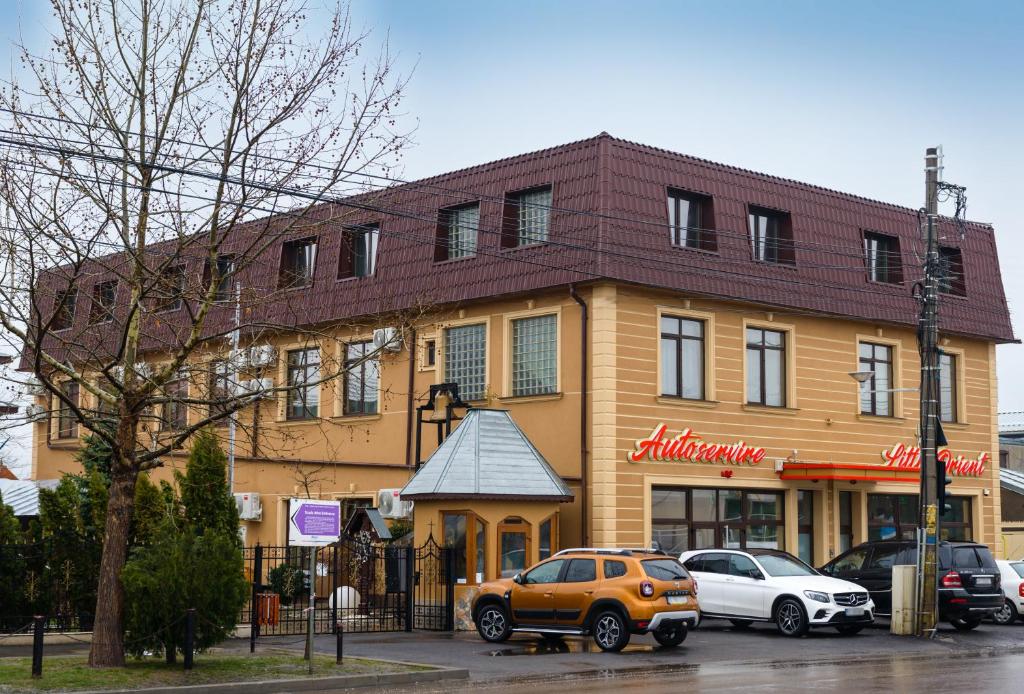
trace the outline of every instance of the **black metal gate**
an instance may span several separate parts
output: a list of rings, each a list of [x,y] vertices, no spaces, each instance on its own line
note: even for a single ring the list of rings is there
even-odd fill
[[[332,633],[338,623],[347,632],[376,632],[454,629],[452,550],[439,545],[431,538],[421,547],[382,543],[360,535],[343,537],[338,543],[317,549],[312,576],[310,569],[312,548],[263,546],[245,548],[246,574],[252,584],[251,598],[241,621],[251,623],[253,641],[261,635],[304,634],[307,628],[310,580],[315,581],[314,631],[319,634]]]

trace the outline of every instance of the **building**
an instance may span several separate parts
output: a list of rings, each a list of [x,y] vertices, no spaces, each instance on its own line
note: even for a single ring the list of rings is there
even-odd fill
[[[556,503],[555,545],[645,546],[654,541],[672,551],[714,545],[785,548],[818,565],[853,544],[869,539],[912,535],[915,526],[918,404],[917,303],[911,293],[918,276],[918,213],[910,209],[601,136],[450,173],[380,192],[345,225],[281,243],[280,264],[268,263],[241,280],[274,296],[279,271],[293,272],[296,253],[313,259],[304,287],[258,308],[270,317],[292,309],[303,324],[352,319],[352,326],[338,328],[339,353],[325,354],[278,334],[265,374],[283,384],[319,359],[350,359],[370,353],[371,329],[357,320],[425,302],[431,306],[399,346],[365,362],[346,384],[326,384],[297,408],[283,398],[243,410],[234,489],[259,495],[262,514],[244,523],[248,542],[284,543],[288,500],[298,492],[302,470],[315,470],[314,493],[352,508],[377,503],[379,490],[404,488],[415,472],[416,411],[433,383],[454,382],[473,407],[505,410],[569,491]],[[951,220],[943,220],[942,411],[955,497],[944,535],[981,540],[1001,551],[995,345],[1013,340],[991,226],[970,222],[962,239]],[[541,525],[511,513],[506,522],[479,522],[474,498],[431,500],[430,505],[452,523],[415,518],[419,530],[466,549],[464,582],[531,563],[543,554]],[[72,469],[78,431],[56,417],[35,425],[33,474],[47,478]],[[523,534],[529,542],[509,542],[521,558],[499,557],[505,532]],[[873,373],[863,386],[849,376],[856,370]],[[228,321],[228,307],[210,320]],[[423,459],[435,448],[428,434]]]

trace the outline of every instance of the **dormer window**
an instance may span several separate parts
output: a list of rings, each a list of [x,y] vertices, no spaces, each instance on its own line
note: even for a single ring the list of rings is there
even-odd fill
[[[502,241],[503,247],[513,247],[544,243],[548,240],[552,199],[552,190],[550,186],[546,186],[506,195],[503,218]]]
[[[440,261],[471,257],[476,255],[480,214],[479,203],[472,204],[440,210],[437,234],[437,241],[435,249],[435,260]]]
[[[175,310],[181,307],[185,290],[185,269],[182,264],[163,269],[153,289],[153,310],[157,312]]]
[[[379,226],[375,224],[365,224],[344,229],[342,234],[338,279],[372,276],[375,272],[379,235]]]
[[[749,231],[752,247],[753,259],[760,261],[779,264],[795,264],[791,219],[788,213],[751,206],[749,210],[748,219]]]
[[[234,300],[234,282],[235,264],[234,257],[230,255],[219,255],[216,260],[216,265],[218,280],[214,293],[213,300],[216,302],[225,302]],[[208,286],[212,279],[211,263],[207,260],[204,276],[204,285]]]
[[[51,329],[55,331],[64,330],[70,328],[73,323],[77,298],[77,289],[74,287],[69,287],[56,296],[55,303],[54,317],[51,323]]]
[[[865,232],[864,237],[865,258],[869,279],[874,282],[897,284],[902,283],[902,272],[900,250],[898,238],[874,232]]]
[[[673,246],[710,251],[718,250],[714,232],[712,198],[694,193],[670,189],[667,198],[668,216],[670,239]]]
[[[92,297],[92,303],[90,311],[90,324],[96,324],[110,321],[113,317],[113,310],[116,297],[117,283],[116,279],[97,283],[93,288]]]
[[[959,248],[947,247],[939,247],[938,292],[951,295],[962,296],[966,294],[962,253]]]
[[[288,241],[283,244],[279,274],[278,289],[290,289],[310,286],[313,282],[316,257],[317,243],[316,237],[307,238]]]

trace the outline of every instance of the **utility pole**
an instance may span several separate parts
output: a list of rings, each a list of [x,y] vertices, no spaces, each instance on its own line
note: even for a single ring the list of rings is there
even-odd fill
[[[231,390],[231,395],[238,395],[238,389],[239,364],[240,328],[241,313],[240,306],[241,286],[239,282],[235,287],[234,328],[230,335],[231,344],[230,357],[228,361],[229,367],[229,386]],[[234,494],[236,433],[237,423],[237,409],[231,413],[228,423],[229,432],[228,459],[228,475],[229,493]]]

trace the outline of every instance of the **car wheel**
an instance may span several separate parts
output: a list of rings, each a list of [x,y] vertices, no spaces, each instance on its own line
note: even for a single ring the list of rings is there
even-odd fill
[[[622,650],[628,643],[630,639],[630,633],[624,620],[618,612],[612,611],[607,611],[598,615],[593,624],[593,637],[595,642],[602,651],[615,652]]]
[[[506,609],[500,605],[492,604],[482,608],[477,615],[476,626],[479,634],[486,641],[493,643],[505,642],[511,636],[511,626]]]
[[[835,627],[840,635],[849,636],[855,635],[861,632],[864,627],[861,625],[844,625],[840,626]]]
[[[807,633],[809,626],[807,617],[803,607],[796,599],[788,598],[782,601],[776,609],[775,622],[780,632],[786,636],[799,637]]]
[[[993,614],[993,621],[999,625],[1009,625],[1013,623],[1017,616],[1015,606],[1007,599],[1000,610]]]
[[[750,627],[752,623],[752,620],[736,619],[729,619],[735,628],[740,629],[745,629]]]
[[[655,639],[662,647],[675,647],[682,643],[686,638],[688,634],[688,630],[685,624],[680,623],[671,626],[659,631],[652,633]]]
[[[957,631],[969,631],[974,629],[981,624],[981,619],[958,618],[950,619],[950,623]]]

